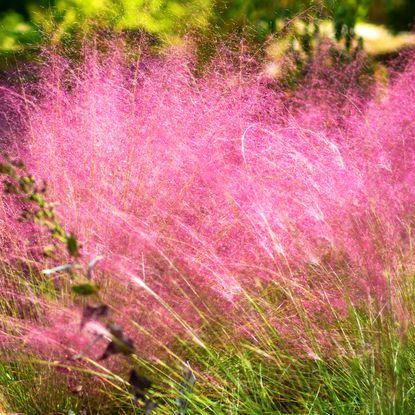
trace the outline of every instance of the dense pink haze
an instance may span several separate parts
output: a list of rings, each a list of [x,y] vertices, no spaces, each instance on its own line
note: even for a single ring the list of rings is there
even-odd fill
[[[174,51],[162,58],[142,58],[139,62],[127,63],[121,52],[103,56],[90,50],[81,65],[53,55],[43,67],[39,83],[25,86],[25,92],[3,88],[0,93],[4,99],[2,125],[11,146],[10,152],[23,158],[35,176],[46,180],[49,186],[49,199],[60,203],[57,210],[67,229],[74,232],[82,243],[85,262],[100,254],[106,258],[97,266],[106,301],[118,310],[124,321],[134,321],[151,328],[160,339],[183,327],[174,313],[192,324],[200,319],[192,304],[204,312],[230,313],[244,289],[253,292],[273,281],[291,288],[300,295],[311,291],[315,297],[304,298],[304,305],[312,312],[320,313],[323,302],[343,311],[346,296],[355,300],[382,299],[386,289],[386,273],[393,274],[399,264],[411,265],[407,254],[408,237],[413,226],[415,192],[415,67],[411,58],[405,70],[378,84],[365,73],[360,58],[348,65],[331,62],[325,51],[317,54],[304,79],[291,91],[284,90],[266,75],[266,70],[244,57],[242,68],[218,59],[199,76],[195,75],[193,60],[189,54]],[[60,311],[52,332],[79,339],[76,323],[80,314],[71,308],[68,324]],[[3,233],[30,251],[30,232],[13,232],[15,224],[2,220]],[[8,237],[4,235],[4,257],[11,253]],[[3,201],[3,218],[8,216],[9,204]],[[29,334],[36,337],[37,327]]]

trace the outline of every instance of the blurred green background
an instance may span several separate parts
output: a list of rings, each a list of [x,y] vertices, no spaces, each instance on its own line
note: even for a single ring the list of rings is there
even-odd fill
[[[300,20],[308,24],[312,18],[328,30],[329,35],[338,40],[344,38],[347,46],[357,35],[363,38],[369,46],[369,52],[380,53],[414,43],[414,35],[410,34],[415,18],[415,0],[316,0],[312,1],[294,0],[37,0],[0,0],[0,55],[5,56],[22,52],[35,48],[42,43],[55,43],[71,36],[87,33],[96,28],[118,32],[123,31],[140,31],[148,33],[161,44],[177,44],[187,32],[209,37],[225,38],[229,34],[249,33],[249,36],[261,42],[282,31],[288,21]]]

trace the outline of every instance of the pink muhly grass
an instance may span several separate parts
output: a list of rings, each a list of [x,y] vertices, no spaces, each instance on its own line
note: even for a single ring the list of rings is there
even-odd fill
[[[382,300],[387,288],[384,273],[401,262],[415,202],[414,174],[415,150],[415,67],[412,63],[382,91],[376,92],[376,84],[362,84],[360,61],[339,68],[321,63],[328,57],[323,49],[300,85],[288,95],[256,68],[241,70],[229,64],[212,65],[201,78],[194,75],[192,57],[175,52],[162,58],[144,58],[132,64],[125,62],[120,52],[104,56],[94,51],[87,52],[83,63],[75,63],[53,56],[44,70],[40,83],[31,86],[30,105],[24,107],[12,93],[7,102],[15,102],[22,114],[13,147],[15,155],[22,157],[35,175],[48,181],[50,199],[59,203],[57,210],[64,224],[80,238],[87,259],[102,253],[106,259],[99,265],[106,300],[135,331],[133,322],[151,329],[155,338],[169,339],[176,333],[196,334],[189,328],[207,316],[228,312],[231,317],[243,291],[275,283],[290,289],[312,315],[324,315],[328,306],[345,314],[347,298],[357,302],[372,297]],[[27,238],[13,232],[7,200],[3,198],[1,225],[8,236],[3,246],[25,243]],[[65,328],[65,320],[56,318],[57,325]],[[41,327],[34,327],[31,335],[34,339]],[[13,252],[3,248],[4,259]]]

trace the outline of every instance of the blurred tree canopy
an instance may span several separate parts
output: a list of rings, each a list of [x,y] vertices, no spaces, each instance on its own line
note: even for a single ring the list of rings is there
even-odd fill
[[[3,0],[0,4],[0,14],[6,17],[8,13],[18,14],[45,32],[50,32],[54,30],[63,31],[69,30],[75,26],[79,28],[92,22],[96,25],[117,30],[142,30],[149,33],[164,36],[179,36],[189,29],[195,28],[202,29],[208,25],[212,10],[212,0],[80,0]],[[0,21],[0,32],[6,27]]]
[[[368,18],[375,23],[384,24],[386,25],[395,31],[406,31],[412,29],[415,23],[415,0],[373,0],[368,11]]]
[[[13,50],[24,44],[38,42],[41,33],[48,34],[57,39],[70,30],[88,29],[91,21],[100,27],[109,28],[119,31],[126,30],[141,30],[173,43],[189,30],[205,32],[215,32],[216,34],[237,33],[247,27],[257,35],[258,39],[262,39],[271,33],[278,31],[278,22],[295,17],[309,19],[314,17],[331,19],[334,23],[334,30],[337,38],[343,37],[350,40],[353,35],[353,28],[358,20],[365,19],[386,25],[394,30],[409,30],[414,22],[415,14],[415,0],[222,0],[32,0],[0,0],[0,50]]]

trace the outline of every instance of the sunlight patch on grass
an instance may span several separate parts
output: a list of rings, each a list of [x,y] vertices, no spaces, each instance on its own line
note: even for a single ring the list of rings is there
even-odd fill
[[[399,50],[404,47],[415,46],[415,33],[405,32],[401,32],[397,34],[393,34],[383,26],[366,23],[358,23],[355,29],[356,34],[364,39],[365,48],[368,53],[374,55],[384,54]]]

